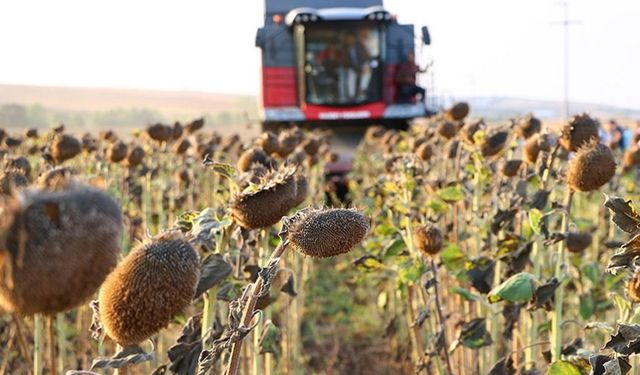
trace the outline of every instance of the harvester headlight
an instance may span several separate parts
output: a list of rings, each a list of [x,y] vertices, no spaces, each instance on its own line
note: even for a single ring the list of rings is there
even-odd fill
[[[379,20],[383,20],[384,18],[384,14],[382,13],[378,13],[377,15],[377,19]]]
[[[309,15],[306,14],[302,16],[302,21],[304,22],[308,22],[310,20]]]
[[[318,18],[316,15],[311,15],[310,17],[311,21],[315,22],[316,20],[317,22]]]
[[[376,16],[373,12],[372,14],[369,14],[368,17],[369,20],[375,20]]]

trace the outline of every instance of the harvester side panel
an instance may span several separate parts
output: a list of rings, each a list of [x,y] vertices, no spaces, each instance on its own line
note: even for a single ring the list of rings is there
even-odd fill
[[[295,63],[295,51],[292,34],[290,29],[283,25],[267,25],[259,31],[259,42],[262,49],[262,87],[263,103],[264,107],[289,107],[298,105],[297,81]]]

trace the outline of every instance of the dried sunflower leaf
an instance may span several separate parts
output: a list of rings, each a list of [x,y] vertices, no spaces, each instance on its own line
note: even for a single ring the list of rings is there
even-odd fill
[[[551,303],[552,303],[555,291],[560,285],[559,281],[554,276],[544,284],[539,286],[536,288],[533,296],[533,300],[529,303],[528,310],[532,311],[538,309],[543,308],[548,311],[550,311],[552,307]]]
[[[389,338],[394,336],[397,332],[397,316],[394,316],[389,322],[386,327],[383,336],[383,338]]]
[[[504,259],[508,265],[507,275],[510,276],[521,272],[525,269],[526,265],[530,263],[530,255],[533,249],[533,242],[531,241],[520,246],[517,250],[513,252],[508,254],[508,257]]]
[[[210,254],[202,261],[200,273],[200,278],[196,290],[196,297],[200,296],[214,286],[218,284],[228,276],[231,274],[233,268],[230,264],[226,262],[221,254]]]
[[[449,351],[451,352],[461,345],[471,349],[478,349],[492,344],[492,339],[489,333],[487,332],[485,319],[481,318],[477,318],[463,324],[459,336],[451,345]]]
[[[618,252],[611,257],[607,266],[607,271],[615,274],[618,270],[626,268],[633,268],[636,258],[640,257],[640,233],[631,239],[622,246]]]
[[[550,193],[550,191],[544,190],[540,190],[533,194],[529,203],[529,204],[532,209],[542,210],[546,207]]]
[[[125,347],[111,358],[99,358],[94,360],[90,369],[92,370],[97,369],[120,368],[124,366],[137,364],[143,362],[148,362],[153,360],[155,356],[154,352],[146,353],[137,345],[131,345]]]
[[[422,309],[419,313],[415,320],[412,324],[411,326],[414,327],[422,327],[422,326],[426,319],[430,317],[430,313],[428,309]]]
[[[631,370],[631,366],[627,359],[618,357],[609,361],[605,362],[603,366],[604,368],[604,375],[623,375],[627,373]]]
[[[520,312],[522,308],[522,304],[509,303],[504,306],[502,313],[505,320],[505,326],[504,330],[502,334],[505,339],[511,340],[513,335],[513,331],[518,321],[520,316]]]
[[[501,358],[501,359],[493,365],[488,374],[489,375],[513,375],[517,372],[513,364],[513,360],[511,356]]]
[[[221,286],[218,290],[216,297],[219,300],[230,302],[234,300],[239,297],[242,293],[242,288],[239,284],[230,282]]]
[[[640,353],[640,324],[625,324],[619,323],[617,331],[613,334],[603,348],[604,349],[610,349],[622,355],[627,355]]]
[[[612,221],[617,225],[619,229],[627,233],[633,233],[637,231],[640,226],[640,214],[639,214],[630,200],[626,201],[624,199],[617,197],[611,197],[605,194],[605,201],[604,206],[609,209],[613,216]]]
[[[280,329],[270,320],[265,322],[265,326],[263,328],[262,334],[259,341],[260,354],[270,353],[277,357],[280,355],[280,344],[281,336]]]
[[[261,268],[260,266],[253,264],[248,264],[243,267],[243,271],[247,274],[248,274],[248,278],[251,282],[255,282],[257,280],[259,272],[260,272]]]
[[[192,244],[201,246],[208,251],[212,250],[215,246],[216,240],[216,235],[230,223],[226,220],[219,220],[211,208],[207,208],[202,211],[191,221],[192,227],[189,233],[193,236]]]
[[[197,315],[190,318],[183,328],[180,336],[177,340],[177,343],[168,349],[167,354],[170,361],[169,369],[175,374],[182,375],[186,375],[193,374],[197,368],[199,355],[202,350],[203,346],[201,338],[201,316]]]
[[[470,261],[465,264],[466,274],[469,278],[472,286],[481,293],[484,294],[491,292],[493,282],[495,266],[495,261],[492,260],[486,257],[480,257],[471,261]]]
[[[288,277],[286,281],[279,290],[287,294],[292,297],[296,297],[297,293],[295,289],[295,277],[293,273],[289,273]]]
[[[608,355],[592,355],[589,359],[591,366],[591,371],[588,375],[623,375],[628,373],[631,369],[628,358],[623,356],[616,357]]]
[[[498,209],[498,211],[494,218],[493,222],[491,224],[491,231],[493,234],[497,234],[503,229],[510,225],[514,219],[516,215],[520,208],[511,208],[513,209],[504,210]]]

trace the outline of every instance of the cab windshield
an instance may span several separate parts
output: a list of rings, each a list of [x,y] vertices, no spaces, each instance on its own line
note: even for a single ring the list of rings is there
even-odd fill
[[[303,52],[300,56],[304,88],[304,98],[307,103],[323,105],[345,105],[362,104],[381,100],[382,96],[381,86],[383,54],[381,41],[383,37],[380,25],[372,23],[361,23],[335,24],[318,24],[305,26],[300,36],[303,41]]]

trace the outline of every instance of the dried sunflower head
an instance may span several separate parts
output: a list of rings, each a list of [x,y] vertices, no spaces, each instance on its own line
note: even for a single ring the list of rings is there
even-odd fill
[[[539,133],[542,129],[542,125],[540,120],[530,113],[517,121],[515,130],[517,135],[525,139],[529,139],[535,134]]]
[[[597,121],[589,116],[588,114],[584,113],[584,114],[573,116],[569,122],[563,128],[558,142],[565,150],[573,152],[577,151],[580,147],[588,143],[593,139],[599,140],[598,128],[599,130],[599,125]]]
[[[235,195],[230,202],[230,209],[232,216],[238,224],[247,229],[251,229],[268,227],[275,224],[293,208],[297,197],[296,168],[288,166],[275,171],[271,171],[263,176],[258,184],[251,184],[240,193]]]
[[[27,315],[37,313],[52,314],[74,308],[90,298],[116,264],[120,253],[120,239],[122,232],[122,217],[118,204],[107,194],[97,189],[79,184],[68,184],[63,189],[53,190],[38,188],[24,190],[20,194],[5,201],[2,206],[3,210],[0,239],[4,262],[0,267],[0,306],[6,310]]]
[[[506,177],[513,177],[517,175],[523,163],[523,161],[518,159],[511,159],[513,160],[508,160],[504,162],[501,169],[501,173]]]
[[[82,151],[82,147],[80,142],[75,137],[68,135],[64,134],[60,134],[55,137],[51,146],[51,155],[56,162],[59,163],[71,159],[76,156]]]
[[[592,241],[592,237],[591,233],[587,232],[569,232],[566,237],[566,244],[568,252],[576,253],[580,253],[590,246]]]
[[[306,255],[319,258],[331,257],[348,252],[361,242],[367,234],[369,229],[369,220],[357,210],[351,209],[328,209],[312,210],[308,209],[300,211],[295,215],[287,219],[287,237],[297,250]]]
[[[127,145],[123,141],[118,141],[111,144],[107,151],[107,158],[113,163],[119,163],[127,157],[128,149]]]
[[[611,180],[615,174],[616,164],[613,154],[610,148],[603,144],[599,143],[597,139],[593,139],[576,151],[575,157],[569,163],[566,179],[569,186],[575,191],[586,192],[596,190]]]
[[[200,266],[198,254],[185,238],[180,231],[169,231],[152,238],[130,252],[106,279],[100,290],[99,297],[99,307],[100,319],[108,336],[121,345],[135,344],[145,340],[169,324],[176,315],[182,312],[193,300],[200,274]]]
[[[416,227],[413,234],[414,243],[421,254],[428,257],[439,253],[443,246],[443,238],[442,233],[439,228],[432,224],[426,224]]]
[[[0,195],[8,196],[18,189],[25,187],[29,184],[28,178],[24,174],[23,170],[14,168],[8,168],[3,171],[0,175]]]
[[[461,121],[469,114],[470,110],[469,104],[465,102],[457,102],[450,108],[445,112],[445,117],[450,120],[457,121]]]

